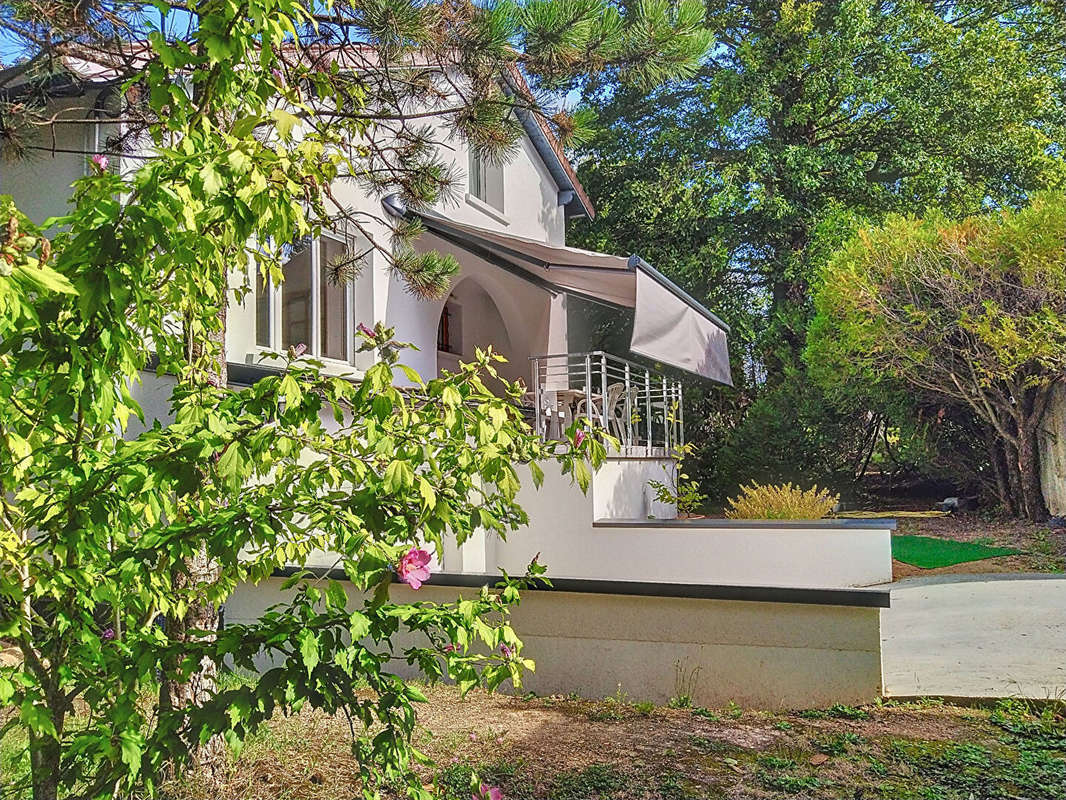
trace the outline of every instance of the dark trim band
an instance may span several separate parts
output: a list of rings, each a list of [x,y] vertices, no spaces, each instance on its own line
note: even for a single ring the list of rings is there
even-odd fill
[[[808,520],[772,520],[711,518],[695,519],[609,519],[601,518],[593,522],[593,528],[628,528],[713,529],[774,529],[797,530],[837,530],[841,529],[878,530],[896,530],[897,520],[889,518],[866,519],[854,518]]]
[[[693,584],[574,578],[551,578],[552,586],[538,585],[529,588],[535,591],[548,591],[583,594],[609,594],[627,596],[701,599],[876,608],[890,608],[890,591],[879,588],[819,588],[746,585]],[[435,573],[428,585],[461,588],[493,587],[501,579],[499,575],[474,573]],[[304,570],[316,577],[324,577],[344,582],[349,581],[344,570],[321,567],[285,567],[274,571],[275,577],[289,577]]]

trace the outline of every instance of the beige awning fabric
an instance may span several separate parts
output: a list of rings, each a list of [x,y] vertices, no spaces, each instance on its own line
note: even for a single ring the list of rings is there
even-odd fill
[[[705,314],[703,308],[686,303],[654,274],[638,266],[636,272],[636,298],[634,323],[630,346],[632,351],[650,358],[672,364],[677,367],[727,385],[732,385],[727,343],[727,331]]]
[[[431,232],[498,265],[548,287],[610,304],[636,309],[631,348],[634,352],[727,385],[732,385],[727,346],[728,326],[694,299],[637,256],[621,257],[570,247],[549,245],[542,242],[455,222],[430,212],[416,214]],[[389,203],[388,197],[385,205],[394,214],[407,213]]]

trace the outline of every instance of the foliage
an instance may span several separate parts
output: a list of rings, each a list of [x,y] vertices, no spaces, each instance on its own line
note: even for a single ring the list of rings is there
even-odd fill
[[[670,483],[654,480],[649,480],[649,486],[655,491],[655,498],[659,502],[675,506],[679,515],[689,515],[698,511],[707,497],[699,491],[699,484],[689,478],[688,474],[682,471],[685,459],[690,457],[696,447],[690,442],[676,447],[673,456],[675,463],[676,475]]]
[[[866,720],[870,719],[870,713],[864,709],[844,704],[835,704],[826,709],[811,709],[798,712],[798,716],[810,719],[834,719],[857,720]]]
[[[831,391],[864,381],[872,393],[901,386],[945,404],[962,407],[983,424],[995,468],[1000,471],[997,482],[1004,505],[1037,520],[1047,515],[1040,485],[1036,438],[1052,389],[1066,371],[1066,194],[1041,194],[1027,208],[951,222],[936,212],[923,219],[893,217],[880,227],[861,231],[826,267],[815,298],[817,309],[806,357],[813,376]]]
[[[895,761],[906,766],[915,774],[931,784],[931,789],[944,796],[975,797],[1006,800],[1019,796],[1046,798],[1056,800],[1066,797],[1066,760],[1056,753],[1039,747],[1030,747],[1021,742],[1016,757],[1009,757],[987,747],[973,743],[928,743],[897,739],[889,746],[889,753]]]
[[[741,487],[741,494],[729,500],[726,516],[731,519],[769,519],[802,520],[820,519],[830,514],[839,501],[839,496],[830,494],[828,489],[819,490],[817,486],[805,491],[789,482],[782,485],[770,486],[755,484]]]
[[[846,400],[836,403],[801,370],[789,369],[777,385],[764,387],[731,428],[719,440],[696,454],[704,466],[702,471],[712,471],[713,478],[705,483],[712,495],[723,500],[745,483],[821,482],[848,490],[856,486],[872,463],[888,461],[891,457],[906,458],[914,440],[907,435],[893,448],[886,447],[885,437],[894,420],[906,418],[900,406],[886,402],[883,414]]]
[[[819,400],[790,370],[807,368],[799,360],[812,310],[810,291],[821,265],[855,229],[892,213],[918,213],[935,206],[951,217],[1022,203],[1036,190],[1059,187],[1063,178],[1063,80],[1061,52],[1066,14],[1061,3],[1026,0],[782,2],[778,0],[706,0],[708,24],[716,34],[716,47],[695,78],[649,92],[630,90],[603,79],[587,84],[584,99],[600,120],[596,135],[578,148],[579,175],[597,204],[597,218],[573,225],[571,241],[595,249],[639,254],[728,320],[735,391],[701,385],[702,400],[686,397],[686,423],[699,425],[696,407],[710,420],[695,440],[702,444],[693,472],[710,495],[723,498],[740,480],[849,481],[869,414],[884,417],[889,428],[920,443],[937,408],[911,408],[894,396],[887,412],[878,395],[856,391],[847,402]],[[902,458],[903,466],[940,474],[975,463],[965,447],[956,455],[950,439],[939,437]],[[787,408],[792,397],[802,418],[771,416],[769,406]],[[795,472],[775,454],[796,452]],[[783,395],[760,402],[784,383]],[[739,430],[749,411],[760,416]],[[965,482],[982,479],[966,469]]]
[[[587,800],[588,798],[609,797],[627,785],[628,779],[621,771],[609,764],[591,764],[583,769],[570,771],[559,774],[555,780],[555,784],[549,796],[550,800]]]
[[[584,242],[638,251],[705,297],[747,286],[764,295],[774,323],[792,325],[785,317],[798,313],[796,334],[802,334],[805,285],[815,264],[806,251],[817,227],[852,227],[854,218],[923,207],[934,201],[950,212],[975,212],[988,202],[1016,201],[1061,179],[1062,165],[1053,144],[1064,121],[1059,96],[1062,76],[1056,48],[1062,36],[1063,11],[1048,4],[982,0],[964,3],[800,2],[707,0],[707,16],[718,45],[694,79],[644,94],[597,80],[587,87],[586,98],[603,121],[602,132],[585,147],[582,175],[594,197],[604,199],[598,219],[587,224]]]
[[[348,715],[366,793],[382,780],[427,796],[409,766],[422,758],[410,741],[419,689],[396,675],[395,662],[406,662],[430,679],[448,675],[464,689],[519,679],[528,662],[506,617],[523,581],[510,579],[449,604],[417,602],[389,594],[393,576],[413,548],[465,540],[476,527],[504,536],[528,521],[515,502],[520,462],[540,480],[539,461],[555,460],[584,487],[605,452],[593,436],[566,452],[547,449],[513,410],[514,387],[498,383],[491,351],[447,378],[425,382],[397,362],[401,345],[380,325],[359,340],[381,358],[360,380],[321,375],[318,363],[291,355],[284,371],[244,388],[227,388],[224,347],[226,306],[242,300],[254,275],[281,282],[285,244],[336,227],[367,231],[368,215],[339,203],[331,187],[351,180],[376,193],[395,192],[416,208],[445,198],[454,176],[435,151],[436,136],[456,136],[489,155],[509,152],[519,137],[512,112],[545,113],[529,90],[504,93],[500,78],[520,67],[536,83],[550,86],[576,71],[618,66],[636,83],[687,72],[710,42],[691,3],[622,6],[564,0],[518,6],[421,3],[305,4],[299,0],[158,2],[148,15],[135,5],[17,0],[0,11],[7,39],[25,45],[27,57],[0,101],[1,131],[9,153],[45,148],[50,128],[87,122],[55,119],[48,105],[54,86],[67,86],[119,140],[92,158],[66,213],[43,224],[55,234],[50,242],[4,199],[6,232],[0,252],[0,634],[19,646],[23,663],[0,670],[0,701],[17,712],[6,721],[28,731],[34,797],[112,797],[138,789],[154,794],[161,778],[221,736],[234,750],[266,718],[308,706]],[[196,628],[238,585],[264,583],[283,565],[302,565],[313,550],[332,552],[352,587],[299,570],[286,583],[286,600],[257,621],[216,631]],[[395,243],[372,241],[414,292],[438,294],[456,268],[453,261],[411,249],[418,226],[398,222]],[[136,397],[152,358],[173,386],[170,426],[144,419]],[[250,670],[261,655],[274,665],[246,685],[216,686],[210,675],[221,664]],[[106,64],[114,80],[101,91],[68,72],[72,63]],[[414,105],[438,113],[439,128],[412,123]],[[342,280],[358,264],[355,252],[331,267]],[[189,690],[152,696],[159,681]],[[393,639],[407,632],[421,637],[403,648]],[[470,79],[462,90],[449,80],[456,72]],[[414,388],[396,389],[397,374]]]

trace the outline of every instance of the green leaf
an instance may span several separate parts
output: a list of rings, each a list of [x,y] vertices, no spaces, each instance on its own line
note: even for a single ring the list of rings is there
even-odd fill
[[[270,111],[270,116],[275,122],[277,129],[283,138],[288,139],[290,136],[293,128],[299,121],[298,117],[283,109],[278,108]]]
[[[347,605],[348,600],[347,595],[341,583],[336,580],[330,579],[327,585],[326,594],[327,603],[337,609],[344,609]]]
[[[385,470],[384,479],[384,488],[391,493],[399,492],[411,486],[413,482],[413,472],[408,462],[397,460],[391,462]]]
[[[431,484],[424,478],[419,475],[419,492],[426,506],[429,510],[433,510],[436,506],[437,500],[437,495]]]
[[[217,194],[220,190],[222,186],[222,179],[212,163],[206,163],[200,170],[198,174],[202,182],[204,192],[210,198]]]
[[[303,629],[298,636],[302,661],[307,670],[309,677],[319,662],[320,655],[318,635],[311,630]]]
[[[18,268],[17,275],[37,288],[42,291],[69,294],[77,294],[76,289],[64,275],[45,265],[38,265],[33,267],[25,266]]]
[[[135,777],[140,771],[144,746],[144,741],[139,732],[127,729],[119,733],[119,741],[122,761],[129,766],[131,777]]]

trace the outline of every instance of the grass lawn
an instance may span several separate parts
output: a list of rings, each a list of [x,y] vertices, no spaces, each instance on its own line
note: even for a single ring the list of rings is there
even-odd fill
[[[924,569],[941,568],[990,558],[1021,554],[1020,550],[1004,547],[995,547],[984,544],[918,535],[896,535],[891,538],[893,559]]]
[[[449,687],[429,689],[430,704],[421,710],[417,744],[437,761],[437,768],[424,770],[422,779],[445,800],[468,800],[470,770],[503,789],[505,800],[692,800],[794,798],[890,798],[894,800],[1006,800],[1014,798],[1066,799],[1066,719],[1061,706],[1036,717],[1026,705],[1007,703],[993,710],[955,707],[932,702],[851,708],[842,705],[824,711],[774,714],[738,709],[658,708],[621,696],[599,701],[559,697],[518,698],[474,692],[464,701]],[[305,713],[274,721],[251,741],[231,768],[222,790],[212,793],[191,783],[171,789],[176,800],[205,800],[209,797],[336,800],[359,797],[358,771],[348,749],[347,722],[320,714]]]
[[[937,518],[899,518],[898,535],[893,539],[916,538],[929,538],[946,542],[942,548],[930,545],[929,550],[939,550],[942,555],[933,556],[938,566],[928,567],[923,565],[931,554],[919,552],[909,552],[894,541],[894,577],[898,579],[918,575],[935,574],[1037,572],[1047,573],[1062,572],[1066,566],[1066,530],[1054,529],[1022,520],[1003,518],[989,518],[973,513],[959,513]],[[984,546],[1012,551],[1011,554],[995,555],[979,550],[978,560],[974,560],[973,550],[957,548],[959,544]],[[957,560],[964,553],[966,558]]]

